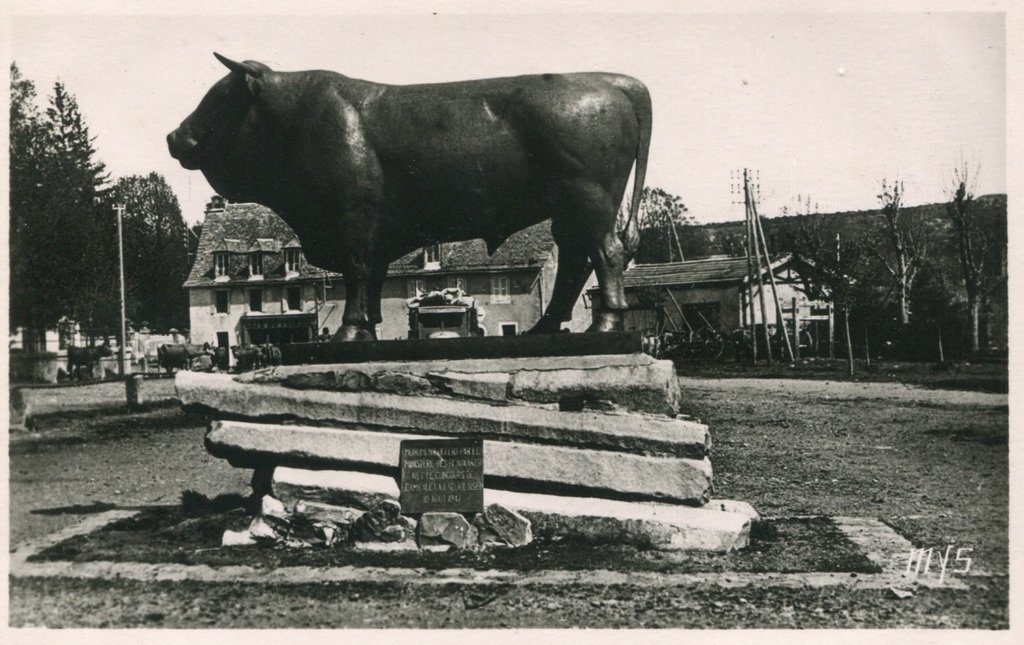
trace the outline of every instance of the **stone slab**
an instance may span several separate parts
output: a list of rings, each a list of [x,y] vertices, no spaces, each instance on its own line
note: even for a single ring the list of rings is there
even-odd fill
[[[598,334],[541,334],[514,336],[466,337],[447,339],[420,339],[353,342],[297,343],[282,346],[282,363],[289,364],[338,362],[361,362],[391,360],[427,360],[441,358],[485,358],[587,355],[594,354],[627,354],[641,352],[642,338],[640,332],[609,332]]]
[[[488,508],[496,504],[515,511],[531,521],[533,535],[548,532],[558,535],[573,535],[597,541],[617,541],[670,550],[726,551],[748,546],[752,507],[744,502],[729,500],[716,500],[716,504],[699,508],[652,502],[631,502],[585,497],[525,493],[486,488],[484,500]],[[334,488],[342,497],[347,486],[354,485],[364,492],[372,488],[379,494],[398,497],[398,486],[392,477],[362,474],[358,477],[347,471],[323,471],[315,473],[301,469],[279,468],[274,480],[307,482],[315,479],[323,488]],[[746,512],[716,510],[723,505],[738,510],[748,508]]]
[[[360,390],[427,396],[439,395],[507,403],[557,403],[564,399],[581,399],[611,403],[623,409],[673,415],[679,406],[680,394],[673,363],[665,360],[656,360],[645,354],[628,354],[576,357],[553,357],[357,363],[319,365],[277,366],[236,376],[240,383],[275,383],[298,389]]]
[[[399,487],[394,477],[377,475],[353,471],[309,470],[281,466],[274,470],[272,485],[272,495],[283,502],[286,508],[294,510],[299,502],[316,502],[338,507],[349,507],[365,511],[386,499],[398,500],[400,495]]]
[[[176,390],[182,405],[213,411],[221,415],[258,420],[294,419],[324,425],[356,424],[367,429],[375,428],[453,436],[478,435],[490,439],[515,440],[653,455],[663,455],[700,459],[708,455],[711,441],[707,426],[693,421],[652,415],[587,412],[568,412],[524,406],[496,406],[478,402],[381,393],[291,389],[279,385],[242,383],[225,374],[211,374],[182,371],[176,377]]]
[[[645,456],[606,451],[484,440],[485,485],[494,488],[514,488],[542,492],[557,491],[561,492],[584,491],[599,497],[658,499],[679,503],[702,505],[709,499],[712,486],[712,470],[710,460]],[[361,472],[397,474],[401,441],[409,439],[437,439],[442,437],[400,434],[354,428],[338,428],[235,421],[213,421],[206,437],[206,449],[215,456],[227,459],[236,466],[249,467],[272,464],[303,468],[356,470]]]

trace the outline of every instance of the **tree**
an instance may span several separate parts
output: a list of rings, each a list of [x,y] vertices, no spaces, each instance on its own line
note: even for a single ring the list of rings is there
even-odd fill
[[[650,263],[681,261],[689,257],[706,254],[710,244],[710,239],[707,231],[697,225],[694,219],[686,215],[687,209],[681,198],[657,187],[645,187],[638,215],[638,225],[640,237],[639,247],[636,256],[637,262]]]
[[[877,243],[870,246],[872,255],[883,267],[890,280],[895,293],[901,326],[909,325],[911,316],[910,295],[915,281],[924,266],[932,247],[933,238],[927,222],[919,215],[910,214],[903,208],[904,186],[902,180],[890,183],[883,179],[881,193],[877,196],[882,206],[880,214],[882,225],[874,236]]]
[[[109,179],[103,163],[97,160],[93,141],[75,98],[61,82],[56,82],[46,114],[54,174],[50,191],[49,210],[55,244],[50,254],[59,265],[51,268],[61,277],[61,291],[67,314],[85,325],[87,329],[114,329],[118,325],[117,288],[116,223],[105,197],[106,185]]]
[[[112,253],[112,217],[102,201],[107,177],[102,163],[96,160],[93,142],[74,98],[61,83],[56,83],[45,114],[41,114],[35,104],[36,96],[34,84],[21,76],[16,65],[11,64],[11,166],[11,325],[25,327],[38,333],[54,326],[64,315],[83,322],[89,327],[112,323],[116,316],[115,265],[116,255]]]
[[[187,325],[187,300],[182,285],[189,271],[188,255],[189,233],[177,199],[163,177],[155,172],[145,176],[135,175],[120,178],[110,192],[109,203],[124,205],[123,238],[125,264],[126,302],[128,317],[135,321],[145,321],[158,328],[183,327]]]
[[[825,288],[841,311],[849,372],[852,377],[854,370],[852,338],[850,331],[850,318],[855,308],[871,302],[874,296],[870,278],[871,272],[868,260],[870,243],[861,236],[843,235],[836,222],[820,217],[805,217],[800,220],[799,236],[795,242],[795,252],[811,262],[812,286]]]
[[[39,337],[45,329],[54,325],[62,314],[58,300],[44,296],[56,286],[50,274],[38,272],[36,259],[44,256],[52,241],[47,236],[47,227],[40,224],[46,221],[48,155],[45,123],[36,106],[36,90],[32,81],[22,77],[15,63],[10,66],[10,223],[10,327],[25,327]]]
[[[953,186],[951,197],[946,209],[953,226],[954,237],[957,245],[960,266],[967,303],[967,324],[970,351],[977,352],[980,348],[979,319],[983,299],[994,277],[1001,275],[1006,247],[1006,223],[998,218],[998,209],[983,209],[975,198],[972,182],[976,179],[977,171],[971,177],[966,162],[954,169]]]

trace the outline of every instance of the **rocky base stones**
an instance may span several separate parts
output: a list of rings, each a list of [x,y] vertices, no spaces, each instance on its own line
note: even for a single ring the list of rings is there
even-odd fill
[[[224,531],[221,546],[247,546],[257,544],[279,544],[296,547],[328,547],[351,546],[357,548],[385,550],[389,548],[422,549],[474,549],[490,546],[524,546],[532,541],[531,521],[500,504],[492,504],[482,513],[467,515],[456,513],[424,513],[417,519],[403,515],[398,501],[382,500],[366,510],[298,500],[290,512],[280,500],[268,495],[260,500],[261,512],[254,517],[246,531]]]

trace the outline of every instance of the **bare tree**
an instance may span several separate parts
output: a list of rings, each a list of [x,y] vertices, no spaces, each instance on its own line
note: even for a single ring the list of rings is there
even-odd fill
[[[997,267],[991,266],[1003,259],[1006,242],[1005,223],[987,216],[975,199],[974,186],[978,170],[971,177],[966,162],[961,162],[960,166],[954,169],[953,184],[950,201],[947,205],[947,212],[953,224],[953,230],[959,254],[960,265],[966,296],[970,350],[976,352],[980,349],[979,334],[979,319],[983,299],[993,275],[998,274]]]
[[[814,286],[824,290],[841,311],[843,334],[845,341],[849,375],[854,375],[854,364],[852,342],[849,326],[850,316],[854,308],[871,301],[867,248],[872,246],[862,238],[842,234],[836,222],[818,218],[802,218],[795,245],[796,253],[810,262]]]
[[[890,183],[883,178],[881,193],[877,196],[882,205],[881,214],[882,223],[877,238],[877,244],[871,245],[871,253],[883,266],[891,282],[896,296],[901,325],[909,325],[911,314],[910,294],[915,280],[924,266],[933,245],[934,237],[922,215],[910,213],[903,209],[904,185],[900,179]]]

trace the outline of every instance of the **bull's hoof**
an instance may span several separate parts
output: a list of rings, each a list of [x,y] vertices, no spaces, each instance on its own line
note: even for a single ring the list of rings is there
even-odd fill
[[[621,312],[610,311],[599,313],[597,318],[593,324],[587,329],[587,333],[596,332],[615,332],[624,330],[623,315]]]
[[[372,331],[355,325],[343,325],[331,339],[332,342],[368,341],[376,340],[375,335]]]
[[[559,333],[561,330],[561,321],[555,319],[544,314],[534,326],[525,333],[530,335],[537,334]]]

